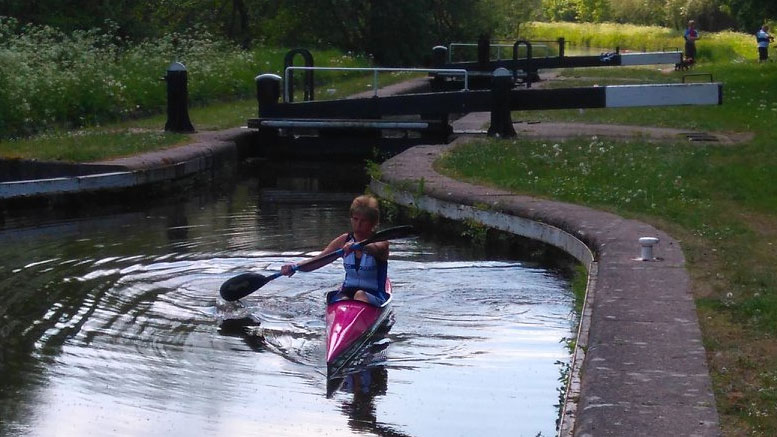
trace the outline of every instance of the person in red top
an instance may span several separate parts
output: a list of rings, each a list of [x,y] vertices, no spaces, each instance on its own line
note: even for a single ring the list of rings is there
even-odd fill
[[[695,27],[695,20],[690,20],[684,34],[685,44],[685,57],[687,61],[695,60],[696,54],[696,50],[695,41],[699,38],[699,34]]]

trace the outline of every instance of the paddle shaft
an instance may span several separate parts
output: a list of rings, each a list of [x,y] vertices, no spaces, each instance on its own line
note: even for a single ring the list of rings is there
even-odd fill
[[[351,250],[360,250],[365,246],[371,243],[406,237],[410,235],[414,232],[412,226],[398,226],[374,233],[373,235],[359,242],[355,243],[351,246]],[[342,248],[331,252],[299,263],[294,266],[294,272],[298,271],[307,272],[315,270],[323,266],[344,255],[344,250]]]
[[[337,249],[338,250],[322,255],[313,258],[293,265],[292,268],[294,272],[298,271],[307,272],[315,270],[327,264],[344,255],[344,248]],[[365,240],[362,242],[356,243],[351,246],[351,249],[355,251],[362,249],[363,246],[378,241],[376,240],[369,241]]]
[[[220,291],[222,298],[228,301],[234,301],[246,296],[265,285],[267,283],[284,275],[280,271],[266,277],[262,275],[254,273],[245,273],[232,278],[226,281],[222,286]],[[377,232],[370,237],[351,246],[351,250],[359,250],[371,243],[410,236],[415,232],[411,226],[399,226]],[[343,255],[345,251],[342,248],[337,250],[299,263],[292,266],[293,272],[300,271],[307,272],[315,270],[333,261]]]

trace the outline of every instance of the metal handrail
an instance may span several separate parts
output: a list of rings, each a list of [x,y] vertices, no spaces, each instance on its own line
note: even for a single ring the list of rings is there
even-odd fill
[[[476,47],[479,45],[476,43],[450,43],[448,49],[448,62],[452,64],[453,50],[453,46],[464,47]],[[490,44],[490,47],[497,47],[497,59],[501,60],[501,47],[509,48],[513,48],[513,44]],[[533,45],[534,48],[541,48],[545,50],[545,56],[548,57],[549,47],[546,45],[540,44],[538,45]]]
[[[464,79],[464,86],[463,91],[468,91],[468,71],[465,69],[435,69],[413,68],[396,68],[366,67],[313,67],[291,66],[286,68],[284,75],[284,102],[289,102],[289,97],[288,88],[290,71],[295,70],[300,70],[304,71],[308,70],[319,71],[362,71],[373,72],[373,81],[374,97],[378,95],[378,72],[408,72],[431,73],[446,73],[463,75]]]

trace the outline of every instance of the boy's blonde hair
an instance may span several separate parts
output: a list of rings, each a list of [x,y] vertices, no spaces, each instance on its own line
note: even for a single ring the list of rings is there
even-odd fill
[[[362,195],[355,198],[352,202],[350,209],[350,215],[358,214],[363,216],[372,222],[377,225],[380,217],[379,204],[378,200],[374,197],[370,195]]]

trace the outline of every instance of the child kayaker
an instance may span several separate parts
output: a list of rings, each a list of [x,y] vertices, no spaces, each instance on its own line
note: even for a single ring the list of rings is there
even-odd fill
[[[376,242],[366,245],[359,250],[353,251],[350,246],[372,236],[379,222],[379,203],[375,197],[368,195],[361,195],[354,199],[350,207],[350,221],[352,231],[341,235],[330,242],[322,252],[322,254],[333,252],[341,248],[344,250],[343,261],[345,272],[345,279],[339,291],[331,296],[329,304],[340,300],[353,299],[379,306],[387,300],[388,296],[385,290],[389,251],[389,241]],[[283,275],[290,276],[294,274],[294,264],[287,264],[282,267],[281,271]]]

